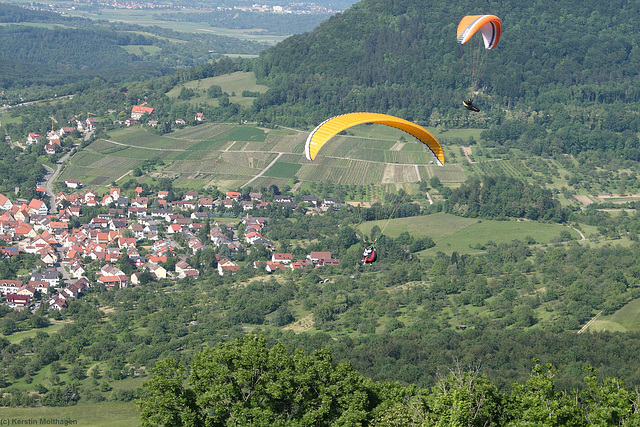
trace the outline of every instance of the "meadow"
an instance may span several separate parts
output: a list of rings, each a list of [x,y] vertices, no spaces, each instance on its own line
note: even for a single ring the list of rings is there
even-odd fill
[[[519,240],[523,241],[532,236],[537,244],[549,244],[560,236],[560,231],[569,231],[573,239],[577,240],[581,238],[575,230],[559,224],[549,224],[530,221],[499,221],[460,217],[444,213],[437,213],[432,215],[366,222],[359,225],[358,229],[368,235],[374,226],[378,226],[386,236],[396,237],[403,232],[407,232],[414,237],[431,237],[437,245],[418,254],[423,255],[433,255],[438,251],[450,254],[455,251],[460,254],[481,252],[483,247],[489,242],[500,243],[508,243],[514,240]]]
[[[192,81],[176,86],[166,94],[171,98],[177,98],[183,88],[192,89],[197,94],[188,101],[194,105],[202,105],[202,104],[218,106],[218,98],[207,98],[207,89],[213,85],[220,86],[223,92],[228,93],[230,102],[247,107],[251,106],[255,98],[253,97],[243,97],[241,92],[246,91],[263,93],[267,91],[269,87],[257,83],[253,72],[243,72],[239,71],[234,73]]]
[[[65,420],[70,425],[101,427],[132,427],[140,424],[140,414],[133,402],[107,402],[103,403],[81,403],[75,406],[61,407],[36,407],[32,408],[18,407],[3,407],[1,413],[0,420],[11,423],[13,419],[13,425],[25,424],[46,425],[51,424],[64,425]],[[54,420],[58,422],[49,422]]]
[[[595,332],[598,331],[621,332],[636,332],[640,330],[640,326],[637,320],[640,315],[640,300],[636,299],[627,304],[616,312],[609,316],[601,316],[589,327],[589,331]]]

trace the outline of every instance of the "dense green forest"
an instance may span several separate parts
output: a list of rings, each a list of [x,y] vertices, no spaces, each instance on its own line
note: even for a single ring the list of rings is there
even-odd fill
[[[40,161],[39,155],[35,149],[31,150],[27,153],[12,149],[8,144],[3,141],[5,134],[0,129],[0,194],[11,195],[29,199],[41,196],[36,195],[35,188],[46,172]]]
[[[430,390],[413,386],[405,387],[393,382],[374,382],[355,371],[349,363],[333,364],[331,352],[324,350],[307,356],[300,350],[290,354],[283,345],[277,344],[270,348],[263,336],[250,336],[198,353],[189,367],[188,386],[184,384],[185,368],[172,359],[165,359],[156,366],[155,375],[145,386],[149,394],[140,400],[143,426],[176,425],[202,426],[209,425],[275,425],[282,426],[337,425],[406,426],[412,425],[473,426],[508,426],[525,425],[548,426],[593,425],[637,425],[640,416],[638,395],[616,378],[609,377],[599,382],[595,369],[586,366],[583,388],[571,392],[557,390],[555,380],[556,370],[549,364],[541,365],[536,362],[529,378],[521,383],[514,383],[511,393],[503,392],[471,367],[466,372],[459,364],[448,372],[440,373],[438,383]]]
[[[637,87],[640,43],[633,30],[639,6],[637,2],[533,2],[493,1],[481,5],[472,1],[449,3],[425,0],[380,1],[360,1],[342,14],[331,17],[311,33],[291,37],[262,53],[255,69],[260,78],[272,88],[259,102],[259,107],[271,112],[274,119],[300,124],[319,123],[328,116],[353,111],[392,112],[409,119],[426,122],[436,113],[449,118],[450,123],[464,124],[468,112],[460,109],[460,101],[467,94],[461,71],[460,49],[455,37],[457,23],[467,14],[490,13],[503,18],[503,33],[499,45],[489,53],[487,69],[480,83],[479,105],[486,113],[485,124],[500,123],[509,118],[513,109],[528,111],[524,115],[534,121],[560,121],[572,116],[582,129],[598,114],[597,123],[604,123],[608,114],[637,117],[636,103],[640,97]],[[268,107],[272,105],[279,105],[278,113]]]

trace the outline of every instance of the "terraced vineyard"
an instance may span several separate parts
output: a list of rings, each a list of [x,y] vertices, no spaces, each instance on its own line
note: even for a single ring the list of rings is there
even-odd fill
[[[293,185],[293,177],[306,182],[330,182],[348,185],[383,185],[392,184],[397,187],[438,176],[443,183],[454,184],[464,182],[468,170],[459,164],[449,163],[444,167],[435,166],[432,156],[424,146],[416,141],[407,141],[404,133],[383,132],[378,137],[371,126],[364,125],[353,127],[355,134],[339,135],[327,143],[315,161],[310,162],[303,155],[304,145],[308,132],[294,129],[266,129],[251,125],[207,123],[196,126],[191,126],[160,136],[140,127],[119,129],[110,133],[107,138],[98,140],[81,150],[70,159],[58,182],[68,179],[77,179],[90,186],[110,186],[114,181],[136,179],[138,183],[150,183],[155,179],[168,177],[174,179],[174,186],[196,189],[214,185],[221,189],[234,189],[250,182],[255,189],[272,185]],[[498,166],[502,173],[518,174],[518,169],[504,161],[492,161],[492,167]],[[479,173],[492,173],[489,166],[474,163],[473,168]],[[133,177],[132,171],[147,165],[142,176]],[[270,165],[279,154],[278,163]],[[265,175],[254,179],[260,172]],[[149,169],[149,160],[154,165]]]

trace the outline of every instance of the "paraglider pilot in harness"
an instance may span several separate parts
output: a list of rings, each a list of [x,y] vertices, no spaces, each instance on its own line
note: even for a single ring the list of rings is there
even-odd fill
[[[473,100],[471,97],[469,100],[465,101],[463,101],[463,105],[469,110],[471,111],[478,112],[480,111],[477,107],[473,105]]]
[[[374,263],[377,259],[377,252],[375,248],[376,247],[371,246],[367,248],[366,248],[363,253],[363,264],[369,264]]]

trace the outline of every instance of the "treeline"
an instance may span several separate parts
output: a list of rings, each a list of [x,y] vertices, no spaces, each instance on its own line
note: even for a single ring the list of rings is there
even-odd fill
[[[562,207],[558,200],[554,199],[552,191],[538,185],[530,184],[508,176],[488,176],[481,179],[477,178],[470,179],[452,191],[445,204],[445,211],[454,214],[465,217],[501,219],[514,218],[524,218],[539,221],[565,222],[570,213]]]
[[[10,148],[9,144],[4,141],[4,132],[0,131],[0,193],[13,200],[16,196],[30,200],[32,198],[40,198],[42,195],[37,194],[35,190],[39,181],[40,181],[46,172],[39,160],[36,152],[31,150],[23,154],[20,150]]]
[[[547,120],[541,120],[534,122],[530,122],[519,120],[507,120],[482,132],[481,137],[484,146],[490,147],[499,146],[520,148],[533,155],[539,156],[543,155],[566,154],[576,155],[587,152],[606,153],[607,157],[612,156],[627,160],[640,161],[640,141],[636,134],[640,126],[640,121],[637,114],[623,107],[606,108],[604,116],[597,124],[577,118],[572,119],[561,112],[550,115]],[[613,112],[619,108],[623,108],[623,111]],[[548,133],[547,128],[553,131]]]
[[[359,373],[348,363],[333,364],[331,352],[323,349],[306,356],[299,348],[290,354],[281,343],[270,347],[263,336],[247,335],[241,339],[198,352],[189,366],[188,384],[184,382],[187,368],[170,358],[157,363],[152,379],[144,384],[148,394],[139,401],[143,426],[194,426],[239,424],[292,426],[315,425],[360,425],[364,426],[421,425],[509,426],[522,425],[556,426],[579,425],[636,425],[640,420],[640,400],[635,391],[626,387],[618,378],[610,377],[599,380],[595,368],[585,367],[584,382],[578,390],[558,391],[555,382],[556,370],[549,364],[535,364],[528,379],[522,383],[514,383],[511,392],[500,391],[496,385],[473,369],[455,366],[448,372],[441,372],[437,383],[430,389],[406,386],[393,382],[375,382]]]

